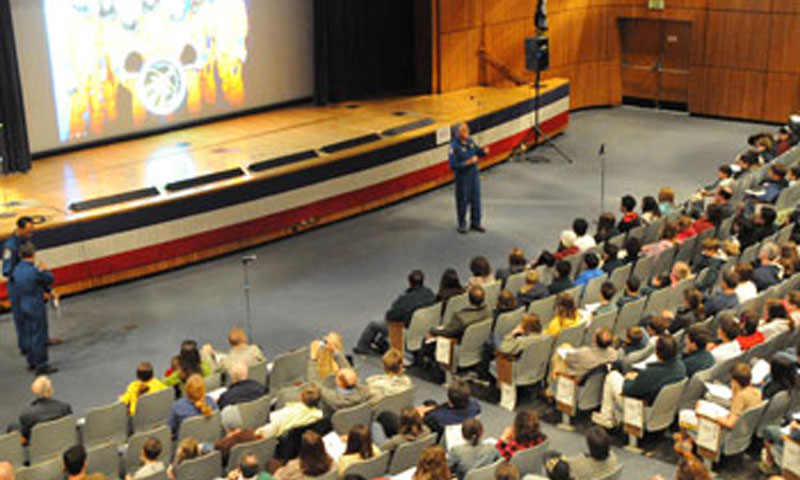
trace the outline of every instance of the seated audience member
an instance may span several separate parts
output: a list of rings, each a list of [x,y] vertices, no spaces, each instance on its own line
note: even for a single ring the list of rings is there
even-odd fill
[[[557,262],[555,258],[551,252],[544,250],[539,255],[536,260],[531,262],[530,269],[540,269],[540,273],[544,272],[548,276],[552,277],[553,271]]]
[[[125,393],[119,396],[119,401],[127,405],[130,417],[135,415],[139,397],[148,393],[153,393],[167,388],[160,380],[154,377],[154,370],[151,362],[142,362],[137,366],[136,375],[137,379],[129,383]]]
[[[769,203],[774,204],[780,194],[788,185],[786,178],[787,169],[785,165],[777,163],[769,166],[767,177],[761,184],[747,192],[751,197],[760,202]]]
[[[495,470],[494,475],[494,480],[520,480],[520,474],[518,468],[513,464],[507,461],[503,461],[498,464]]]
[[[575,244],[582,252],[587,250],[596,246],[596,241],[591,235],[587,234],[588,228],[588,222],[582,218],[576,218],[573,222],[572,228],[576,236]]]
[[[483,256],[477,256],[472,259],[470,263],[470,271],[472,275],[467,284],[471,287],[477,286],[484,287],[494,282],[495,278],[492,272],[491,266],[488,260]]]
[[[657,291],[672,286],[671,278],[670,274],[666,273],[662,273],[653,276],[648,284],[642,288],[641,292],[643,296],[647,297],[653,293]]]
[[[413,383],[410,377],[405,374],[403,368],[403,355],[399,350],[391,348],[385,353],[382,359],[384,374],[380,375],[372,375],[365,380],[366,387],[369,393],[370,400],[373,404],[377,404],[382,399],[408,390],[413,387]]]
[[[529,345],[535,341],[541,339],[543,335],[540,317],[534,313],[524,313],[521,317],[520,323],[505,336],[497,347],[496,352],[509,355],[519,355]]]
[[[614,214],[610,212],[603,212],[598,219],[598,224],[594,238],[597,244],[605,243],[608,240],[616,236],[620,233],[616,226],[616,220]]]
[[[300,401],[287,403],[284,407],[271,412],[269,416],[269,423],[259,428],[256,433],[264,437],[278,437],[295,428],[306,426],[315,423],[323,418],[323,413],[320,407],[321,397],[321,392],[318,386],[314,384],[308,384],[303,389],[300,396]]]
[[[635,210],[637,202],[633,196],[629,195],[624,195],[621,200],[620,207],[622,217],[617,225],[617,228],[620,233],[625,233],[641,225],[641,220]]]
[[[472,286],[469,291],[469,306],[461,310],[454,313],[451,318],[447,319],[446,323],[439,327],[434,327],[432,333],[436,335],[458,338],[462,336],[467,327],[480,321],[492,318],[492,312],[485,300],[485,290],[480,286]]]
[[[788,437],[795,442],[800,442],[800,420],[791,419],[785,428],[788,428],[788,433],[784,433],[784,428],[779,424],[765,426],[763,434],[764,446],[762,450],[761,460],[758,465],[761,472],[768,474],[773,473],[778,474],[783,461],[783,454],[786,438]],[[785,480],[785,477],[775,475],[770,477],[769,480]]]
[[[347,434],[346,447],[344,454],[338,459],[337,466],[339,477],[343,478],[348,467],[354,464],[368,460],[381,453],[379,449],[373,444],[370,431],[366,426],[360,424],[352,426]]]
[[[697,235],[711,228],[717,229],[721,224],[724,219],[723,216],[724,212],[721,206],[711,202],[706,208],[705,215],[692,222],[691,226],[687,229],[686,233],[682,238],[679,234],[679,241],[684,241],[692,236]],[[680,221],[685,218],[688,219],[691,217],[681,217]]]
[[[72,414],[72,410],[70,405],[66,403],[52,398],[53,394],[53,386],[48,376],[39,376],[31,383],[31,392],[35,398],[33,402],[20,413],[19,418],[19,426],[20,432],[25,441],[29,439],[32,430],[34,426],[40,423],[56,420]],[[17,428],[13,426],[8,429],[12,430]]]
[[[290,460],[283,466],[274,472],[273,476],[275,480],[305,480],[310,477],[320,477],[325,475],[332,471],[336,466],[334,461],[327,452],[321,436],[312,430],[309,430],[302,434],[298,458]]]
[[[707,316],[711,317],[724,310],[734,310],[740,305],[736,293],[736,288],[739,283],[739,276],[733,269],[723,272],[720,281],[720,290],[715,294],[706,300],[705,305],[705,312]]]
[[[498,452],[494,445],[481,442],[484,431],[483,424],[477,419],[474,418],[463,421],[461,429],[462,434],[465,444],[450,449],[448,453],[448,460],[451,471],[456,478],[462,480],[470,470],[492,464],[499,458]]]
[[[564,374],[579,381],[589,372],[602,365],[614,362],[618,359],[618,352],[612,348],[613,340],[613,332],[607,327],[600,327],[595,331],[591,345],[576,348],[568,344],[562,344],[561,348],[565,349],[566,353],[563,357],[558,352],[554,353],[551,359],[549,381],[550,386],[556,385],[558,375]]]
[[[480,404],[476,399],[472,397],[469,384],[462,380],[457,379],[452,381],[451,385],[447,388],[447,395],[448,399],[446,403],[438,405],[430,401],[417,408],[423,418],[423,422],[434,432],[438,433],[442,433],[447,426],[460,424],[465,420],[469,418],[473,418],[480,414],[481,410]]]
[[[662,214],[657,201],[654,197],[649,195],[642,198],[642,202],[641,209],[642,213],[641,218],[643,224],[648,225],[657,221],[661,218]]]
[[[741,362],[733,365],[730,372],[731,379],[730,386],[732,394],[730,404],[730,409],[726,415],[713,418],[716,423],[729,430],[733,428],[738,420],[745,411],[760,404],[762,400],[761,391],[757,388],[751,385],[751,371],[750,367],[747,363]],[[681,412],[681,426],[690,429],[697,429],[697,415],[688,415],[684,412]],[[696,409],[700,408],[699,404]]]
[[[710,350],[716,362],[722,362],[740,354],[742,351],[739,343],[736,339],[740,335],[741,331],[738,321],[733,313],[725,312],[718,320],[717,335],[718,339],[718,343],[712,346]]]
[[[176,468],[185,461],[194,459],[200,457],[202,454],[202,450],[198,441],[193,438],[189,437],[180,441],[176,449],[172,462],[168,467],[167,474],[170,480],[176,480]]]
[[[565,230],[561,232],[559,244],[557,251],[553,255],[556,260],[562,260],[580,252],[579,247],[575,244],[577,237],[575,233],[571,230]]]
[[[672,334],[685,329],[694,324],[705,319],[705,314],[702,295],[699,290],[693,287],[689,287],[683,291],[681,304],[674,313],[666,309],[662,314],[665,319],[669,320],[668,331]]]
[[[719,269],[726,261],[721,257],[720,246],[720,240],[714,237],[704,238],[700,246],[700,253],[696,261],[693,263],[692,268],[693,273],[697,274],[698,273],[706,268],[712,268],[716,266],[716,270],[719,271]]]
[[[524,253],[521,249],[514,247],[508,255],[508,266],[505,268],[499,268],[495,273],[495,277],[497,280],[502,282],[502,286],[504,287],[508,278],[512,275],[525,271],[528,263]]]
[[[670,285],[674,287],[680,282],[686,280],[691,279],[694,277],[691,272],[690,266],[686,262],[680,261],[676,261],[673,266],[670,272]]]
[[[603,259],[602,268],[605,273],[610,275],[615,269],[623,265],[623,261],[619,257],[619,247],[612,243],[605,243],[603,246]]]
[[[717,172],[717,179],[711,184],[706,186],[699,191],[700,196],[705,197],[710,197],[715,195],[720,188],[725,187],[729,187],[733,184],[734,178],[733,171],[730,165],[725,164],[718,167]]]
[[[512,312],[518,308],[517,298],[511,291],[504,289],[498,295],[495,308],[493,312],[493,318],[495,321],[504,313]]]
[[[313,340],[309,346],[310,358],[308,369],[308,378],[313,381],[316,380],[321,381],[329,376],[334,375],[345,368],[351,368],[351,363],[347,356],[342,337],[338,332],[330,332],[320,340]]]
[[[658,194],[658,204],[662,215],[666,216],[677,212],[681,209],[675,202],[675,192],[673,188],[665,186],[660,188]]]
[[[437,445],[433,445],[425,448],[420,454],[415,471],[410,479],[415,480],[450,480],[453,478],[448,464],[445,450],[441,447]]]
[[[583,285],[584,287],[593,279],[599,277],[604,276],[605,272],[600,267],[600,261],[596,254],[592,253],[586,253],[583,259],[585,268],[579,273],[575,280],[574,285]]]
[[[548,437],[541,432],[538,417],[534,411],[526,408],[524,408],[516,412],[513,426],[506,428],[497,442],[496,448],[500,456],[509,462],[516,452],[532,448],[543,443]]]
[[[770,399],[778,393],[782,391],[793,393],[798,383],[798,374],[794,359],[790,356],[782,352],[773,355],[769,361],[770,367],[770,373],[761,390],[763,398]]]
[[[62,458],[66,475],[68,480],[106,480],[106,475],[102,473],[97,473],[87,474],[87,453],[85,449],[82,445],[76,445],[69,448],[62,454]]]
[[[570,465],[562,454],[558,452],[551,451],[545,453],[543,459],[543,468],[548,480],[574,480],[571,471]]]
[[[775,263],[780,266],[783,272],[783,278],[788,278],[799,271],[800,271],[800,255],[798,252],[797,244],[791,241],[782,243],[779,247],[780,251],[779,257]]]
[[[670,221],[665,224],[662,230],[659,241],[645,245],[642,248],[643,253],[648,256],[656,256],[677,244],[676,238],[678,233],[677,226],[675,222]]]
[[[554,315],[545,331],[546,334],[552,337],[557,337],[562,330],[576,326],[582,322],[582,315],[578,309],[574,298],[569,293],[559,293],[555,301]]]
[[[717,189],[714,196],[713,203],[719,206],[721,215],[723,219],[733,216],[735,212],[735,207],[731,200],[733,196],[733,191],[731,186],[727,185]]]
[[[232,406],[221,411],[221,422],[225,431],[225,435],[214,442],[214,449],[221,452],[223,459],[223,463],[227,464],[229,455],[234,446],[243,443],[251,442],[263,438],[252,429],[243,428],[243,421],[238,407]]]
[[[227,480],[273,480],[271,475],[265,471],[261,471],[258,458],[254,453],[246,453],[241,458],[237,469],[230,472],[227,477]]]
[[[625,290],[618,300],[617,303],[617,308],[621,309],[625,304],[633,302],[641,298],[640,288],[642,287],[639,279],[636,275],[631,275],[626,281]]]
[[[167,425],[171,428],[173,436],[177,436],[181,424],[185,419],[200,415],[207,417],[211,417],[218,408],[217,404],[210,396],[206,395],[205,384],[203,378],[196,374],[189,377],[186,382],[184,390],[185,395],[174,402],[172,406],[170,414],[167,420]]]
[[[611,451],[611,439],[605,430],[598,426],[593,426],[588,428],[585,435],[588,452],[567,458],[571,473],[574,480],[590,480],[600,478],[605,478],[617,469],[619,464],[615,453]]]
[[[403,444],[419,440],[430,434],[431,430],[423,422],[422,417],[417,409],[413,407],[406,407],[400,413],[399,417],[393,412],[382,412],[377,418],[372,430],[373,438],[376,444],[380,444],[381,450],[388,452],[394,452],[397,448]]]
[[[340,370],[335,376],[335,388],[320,387],[321,396],[323,404],[332,411],[334,411],[359,405],[370,400],[369,390],[363,385],[359,381],[356,371],[350,367]]]
[[[15,480],[14,471],[14,467],[10,462],[6,461],[0,461],[0,480]],[[518,480],[517,478],[513,480]]]
[[[625,240],[623,247],[622,257],[623,265],[631,264],[635,265],[635,264],[639,259],[642,255],[642,247],[639,238],[635,237],[632,237]]]
[[[443,312],[449,299],[465,292],[465,288],[461,284],[456,270],[452,268],[448,268],[443,273],[441,277],[438,292],[436,296],[436,301],[442,303],[442,312]]]
[[[786,178],[789,187],[796,185],[800,182],[800,166],[795,165],[788,169],[786,176]]]
[[[616,305],[612,302],[617,293],[616,289],[611,281],[606,281],[601,285],[600,292],[600,301],[594,304],[588,305],[584,305],[586,309],[591,311],[593,317],[610,312],[615,312],[617,309]]]
[[[768,207],[762,204],[757,206],[753,214],[747,217],[743,213],[737,217],[739,242],[743,250],[752,245],[760,242],[773,234],[777,231],[775,224],[777,214],[774,208]]]
[[[765,338],[762,332],[758,331],[759,320],[755,312],[747,310],[741,313],[740,318],[740,326],[741,330],[740,334],[736,339],[742,351],[746,351],[755,346],[763,343]]]
[[[126,480],[140,480],[154,475],[159,472],[165,471],[166,468],[163,462],[159,460],[163,450],[163,446],[160,440],[154,437],[149,437],[145,442],[140,453],[141,466],[132,474],[126,475]]]
[[[779,335],[793,330],[794,324],[789,318],[788,312],[780,299],[768,299],[765,305],[766,319],[758,328],[760,332],[764,334],[764,341],[768,341]]]
[[[190,376],[197,374],[204,378],[208,376],[212,373],[212,366],[207,362],[202,360],[196,341],[192,340],[183,340],[177,359],[177,368],[172,369],[165,377],[162,382],[165,386],[172,387],[183,386]]]
[[[571,269],[571,265],[568,261],[560,260],[555,267],[555,277],[549,286],[548,291],[550,295],[555,295],[573,287],[573,283],[570,277]]]
[[[661,389],[666,386],[686,378],[686,369],[678,356],[676,340],[668,335],[660,335],[656,343],[656,353],[657,361],[647,364],[641,372],[629,372],[624,376],[617,371],[612,371],[607,375],[604,383],[601,410],[592,414],[592,422],[611,430],[616,425],[620,416],[623,396],[636,398],[644,400],[646,404],[650,405]]]
[[[225,392],[221,394],[218,400],[219,409],[223,409],[228,406],[251,401],[256,400],[266,394],[266,387],[260,382],[248,378],[248,367],[245,362],[238,360],[230,365],[228,373],[229,373],[230,383]]]
[[[787,299],[785,303],[785,307],[789,318],[793,324],[793,328],[800,327],[800,290],[795,290],[788,293]]]
[[[778,262],[780,253],[780,249],[774,242],[767,242],[760,248],[758,256],[758,265],[752,273],[752,279],[759,292],[779,283],[783,277],[783,268]]]
[[[527,306],[534,301],[547,297],[549,294],[548,287],[540,281],[540,275],[538,271],[534,269],[529,269],[525,275],[525,284],[520,289],[517,295],[517,298],[520,304]]]
[[[618,351],[618,357],[625,357],[641,350],[649,345],[650,336],[642,327],[636,325],[629,327],[626,331],[626,337],[624,341],[621,345]]]
[[[781,126],[777,133],[775,139],[774,150],[776,157],[781,155],[790,149],[793,145],[792,133],[790,127],[785,125]]]
[[[228,337],[229,349],[227,353],[222,353],[214,350],[212,345],[208,344],[204,345],[202,351],[204,360],[206,358],[210,359],[212,367],[215,372],[227,372],[235,362],[239,361],[243,362],[246,366],[250,367],[266,361],[265,355],[257,345],[248,343],[248,338],[245,329],[239,326],[233,326],[228,333]]]
[[[685,368],[687,377],[691,378],[696,373],[714,366],[715,359],[706,347],[711,342],[711,335],[708,329],[702,325],[693,325],[686,330],[684,353],[683,351],[681,358]]]
[[[754,269],[752,264],[745,262],[739,262],[734,266],[734,270],[737,274],[739,282],[735,290],[739,304],[743,304],[745,302],[754,298],[758,295],[758,290],[754,282],[752,281]]]
[[[429,288],[424,285],[424,273],[419,270],[413,270],[408,277],[408,288],[399,296],[395,299],[386,313],[382,322],[369,322],[360,337],[354,350],[357,354],[383,353],[388,345],[389,332],[387,322],[402,322],[407,329],[415,310],[432,305],[436,300],[436,296]]]

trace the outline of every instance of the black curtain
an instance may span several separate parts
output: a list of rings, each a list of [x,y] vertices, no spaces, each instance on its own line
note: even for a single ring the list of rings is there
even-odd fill
[[[394,94],[425,93],[430,92],[431,47],[430,0],[314,0],[315,24],[315,65],[316,99],[318,104]]]
[[[0,0],[0,125],[0,154],[3,160],[2,167],[3,173],[28,171],[31,167],[31,160],[23,107],[22,94],[17,62],[16,49],[11,16],[11,10],[9,0]]]

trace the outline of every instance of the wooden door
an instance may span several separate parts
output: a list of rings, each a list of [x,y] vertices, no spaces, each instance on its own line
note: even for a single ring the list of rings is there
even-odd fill
[[[659,86],[659,102],[670,102],[688,104],[689,98],[689,85],[691,58],[691,46],[692,26],[690,22],[667,21],[661,21],[661,54],[658,68]]]

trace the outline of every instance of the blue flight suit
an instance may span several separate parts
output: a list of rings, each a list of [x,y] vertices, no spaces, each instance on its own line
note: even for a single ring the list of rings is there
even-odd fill
[[[454,173],[455,179],[457,218],[459,228],[466,228],[466,215],[467,205],[470,205],[470,227],[481,227],[481,205],[479,171],[477,165],[464,165],[471,157],[485,157],[485,151],[478,146],[472,138],[468,138],[463,144],[457,137],[451,141],[449,157],[450,168]]]
[[[20,260],[14,271],[15,290],[19,301],[19,309],[22,321],[26,328],[29,338],[27,359],[30,366],[39,370],[47,366],[48,360],[47,344],[48,336],[47,304],[44,298],[45,293],[50,292],[54,281],[54,275],[49,270],[39,270],[30,260]]]
[[[27,336],[19,311],[19,302],[17,298],[13,274],[15,268],[20,261],[19,252],[19,248],[26,241],[14,234],[12,234],[6,241],[3,246],[2,274],[6,281],[9,300],[11,304],[12,315],[17,336],[18,346],[21,352],[26,352],[28,348],[27,343]]]

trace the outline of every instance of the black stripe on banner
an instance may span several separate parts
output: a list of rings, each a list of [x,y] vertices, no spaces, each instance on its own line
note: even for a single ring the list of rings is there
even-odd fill
[[[382,138],[377,134],[373,133],[370,134],[350,139],[340,142],[324,146],[320,149],[326,153],[330,154],[355,147],[380,140]]]
[[[382,135],[387,136],[395,136],[404,133],[427,126],[436,123],[431,117],[427,117],[422,119],[395,127],[382,131]]]
[[[251,164],[248,168],[250,171],[259,172],[278,167],[318,157],[316,150],[307,150],[305,151],[296,153],[280,157],[265,160]]]
[[[167,191],[171,192],[183,190],[234,178],[244,175],[245,173],[241,168],[237,167],[236,168],[212,173],[200,176],[168,183],[165,187]]]
[[[160,191],[155,187],[150,187],[108,196],[95,198],[89,200],[74,202],[68,205],[68,209],[77,212],[81,212],[89,210],[146,198],[158,196]]]

